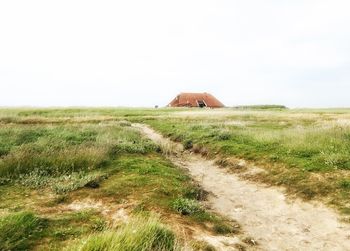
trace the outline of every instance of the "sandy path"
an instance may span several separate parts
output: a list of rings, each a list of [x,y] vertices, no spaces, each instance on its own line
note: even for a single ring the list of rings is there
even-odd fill
[[[210,206],[215,211],[239,222],[246,233],[255,239],[263,250],[327,250],[331,251],[346,250],[350,250],[350,225],[340,222],[336,213],[322,204],[305,202],[298,200],[289,201],[280,189],[265,186],[247,181],[233,174],[228,173],[214,164],[213,161],[208,160],[199,155],[181,151],[181,153],[169,156],[172,162],[181,167],[188,169],[193,178],[201,184],[204,189],[212,193],[208,200]],[[134,126],[138,128],[152,140],[161,145],[170,145],[176,150],[180,151],[182,146],[167,139],[145,125],[135,124]]]

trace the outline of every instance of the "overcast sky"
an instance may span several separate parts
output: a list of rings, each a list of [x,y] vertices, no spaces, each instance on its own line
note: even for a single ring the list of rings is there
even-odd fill
[[[164,106],[179,92],[211,92],[226,105],[255,104],[282,104],[292,107],[350,107],[350,0],[226,0],[179,0],[173,1],[163,0],[83,1],[67,0],[54,1],[2,0],[0,4],[0,106]]]

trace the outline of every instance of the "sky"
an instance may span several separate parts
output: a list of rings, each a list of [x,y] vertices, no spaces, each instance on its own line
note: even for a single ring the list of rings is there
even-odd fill
[[[210,92],[227,106],[261,104],[281,104],[291,107],[350,107],[350,0],[240,0],[160,0],[96,1],[83,0],[37,1],[2,0],[0,4],[0,106],[126,106],[141,107],[166,106],[179,92]]]

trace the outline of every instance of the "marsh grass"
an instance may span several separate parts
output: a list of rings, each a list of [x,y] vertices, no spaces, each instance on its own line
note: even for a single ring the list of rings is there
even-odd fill
[[[200,153],[205,148],[205,154],[217,158],[219,154],[223,159],[234,156],[248,160],[265,167],[268,172],[259,176],[262,181],[286,186],[289,191],[301,195],[301,197],[310,199],[316,197],[341,207],[345,207],[349,202],[349,190],[346,184],[342,179],[350,179],[350,161],[350,114],[348,110],[296,111],[292,110],[270,111],[245,110],[239,111],[221,111],[214,112],[188,111],[189,116],[184,112],[175,116],[160,117],[154,120],[146,121],[149,125],[175,141],[179,140],[186,146],[188,141],[193,143],[192,151]]]
[[[192,215],[198,213],[200,213],[204,211],[203,207],[195,200],[184,198],[178,198],[174,200],[172,204],[173,209],[183,215]]]
[[[75,172],[58,176],[49,176],[46,172],[39,169],[36,169],[31,172],[27,174],[20,174],[18,179],[15,182],[29,188],[36,189],[48,187],[54,192],[58,194],[61,194],[73,191],[83,187],[95,188],[99,187],[99,183],[108,178],[108,173],[104,174],[100,171],[95,171],[87,172],[85,171]]]
[[[183,143],[184,148],[213,157],[229,158],[233,156],[243,158],[265,167],[267,172],[253,179],[285,186],[289,192],[296,193],[306,198],[326,198],[346,213],[350,212],[348,205],[350,193],[349,185],[350,113],[346,110],[297,111],[293,110],[242,110],[222,109],[218,110],[174,109],[73,109],[20,109],[0,110],[0,180],[1,210],[36,210],[37,218],[41,219],[40,212],[49,212],[48,223],[36,233],[34,224],[25,245],[36,250],[62,250],[65,245],[75,240],[80,243],[68,247],[80,250],[102,250],[95,247],[113,248],[114,242],[122,240],[133,250],[147,250],[155,236],[160,236],[164,250],[172,248],[169,243],[177,243],[172,234],[150,225],[134,228],[130,225],[111,230],[107,219],[99,212],[82,211],[63,214],[58,210],[74,200],[81,200],[88,197],[92,200],[102,200],[121,205],[131,201],[137,203],[133,211],[150,213],[155,210],[167,215],[175,214],[188,224],[194,224],[214,233],[222,235],[236,234],[240,227],[198,206],[206,193],[196,186],[184,171],[175,167],[160,154],[168,155],[178,151],[171,146],[157,146],[129,125],[135,122],[147,123],[173,140]],[[188,208],[191,213],[182,215]],[[133,235],[133,231],[143,234]],[[6,234],[8,240],[13,235]],[[131,243],[141,244],[135,247]],[[42,202],[49,197],[47,203]],[[148,236],[146,241],[142,236]]]
[[[135,239],[134,233],[126,226],[113,231],[108,227],[116,225],[99,210],[109,210],[107,206],[123,205],[131,200],[139,204],[132,212],[150,213],[154,210],[163,214],[177,214],[172,205],[175,198],[182,198],[195,201],[205,198],[205,194],[188,176],[184,171],[177,168],[159,153],[172,154],[178,150],[165,146],[157,146],[141,135],[139,131],[133,128],[126,118],[131,121],[139,120],[144,113],[139,111],[111,111],[97,110],[86,112],[85,110],[73,109],[65,113],[60,110],[21,110],[9,112],[0,111],[0,189],[0,196],[4,199],[0,200],[0,210],[30,210],[39,215],[44,214],[48,224],[34,238],[28,237],[27,250],[61,250],[66,245],[74,240],[82,240],[91,235],[91,243],[98,242],[105,234],[112,237],[109,239],[130,243],[130,250],[174,250],[177,245],[174,235],[160,224],[146,220],[147,226],[141,226],[136,229],[140,235]],[[68,204],[85,198],[102,203],[102,207],[93,212],[73,208],[78,211],[64,211]],[[218,218],[202,210],[191,215],[184,220],[191,224],[195,224],[204,228],[206,223],[220,222]],[[10,240],[11,236],[4,232],[3,239]],[[131,244],[138,241],[137,249]],[[148,111],[144,114],[150,114],[155,111]],[[33,225],[31,230],[36,231]]]
[[[5,251],[10,250],[28,250],[33,241],[37,238],[43,228],[45,224],[44,220],[39,218],[32,213],[28,212],[21,212],[17,213],[13,213],[0,218],[0,249]]]
[[[138,153],[143,154],[155,150],[155,145],[148,140],[143,139],[137,131],[125,127],[118,124],[112,125],[100,125],[68,126],[54,126],[50,125],[34,126],[17,126],[19,125],[8,126],[0,129],[0,138],[2,153],[0,160],[0,177],[4,179],[8,178],[15,179],[24,174],[36,174],[40,173],[40,176],[50,176],[69,175],[73,173],[84,171],[90,171],[105,166],[107,162],[112,160],[120,154],[127,153]]]
[[[92,235],[74,246],[68,248],[67,250],[84,251],[92,251],[99,250],[112,251],[116,250],[133,251],[171,251],[177,249],[177,244],[175,234],[167,227],[159,222],[158,218],[152,217],[146,218],[142,216],[136,216],[127,223],[121,226],[116,230],[111,229],[98,234]]]

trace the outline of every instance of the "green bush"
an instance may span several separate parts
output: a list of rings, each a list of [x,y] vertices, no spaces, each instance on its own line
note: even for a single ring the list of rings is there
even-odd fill
[[[28,250],[30,243],[31,239],[35,238],[36,234],[38,234],[43,226],[43,221],[37,217],[33,213],[27,212],[22,212],[18,213],[14,213],[1,218],[0,219],[0,249],[5,251],[10,250]]]
[[[183,215],[191,215],[196,213],[203,212],[203,209],[200,204],[196,201],[191,199],[183,198],[177,198],[173,203],[173,209],[182,214]]]
[[[193,141],[191,140],[185,140],[183,143],[184,149],[188,150],[192,148],[193,146]]]

